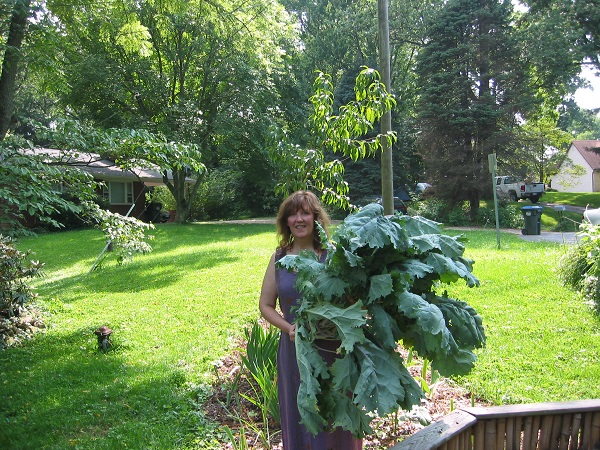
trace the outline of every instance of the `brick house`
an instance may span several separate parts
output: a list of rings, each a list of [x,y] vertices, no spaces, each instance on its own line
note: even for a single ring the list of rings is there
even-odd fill
[[[146,221],[158,221],[156,215],[160,210],[156,211],[155,205],[146,205],[146,195],[153,187],[163,185],[163,177],[161,173],[155,170],[145,169],[137,169],[125,170],[118,166],[112,161],[101,158],[98,154],[82,152],[67,153],[57,150],[44,148],[33,150],[36,155],[48,155],[53,161],[78,168],[91,174],[96,181],[102,182],[97,195],[105,201],[109,211],[125,215],[131,210],[130,216]],[[190,183],[195,182],[191,178]]]

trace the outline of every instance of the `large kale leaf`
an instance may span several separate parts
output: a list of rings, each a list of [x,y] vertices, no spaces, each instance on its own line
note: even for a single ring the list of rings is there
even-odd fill
[[[278,266],[297,272],[296,288],[303,296],[296,312],[296,347],[301,379],[298,404],[303,423],[312,434],[331,426],[339,426],[360,437],[372,432],[369,424],[374,414],[386,415],[400,408],[408,410],[419,404],[424,394],[420,386],[409,373],[399,352],[399,344],[413,348],[421,356],[431,361],[433,369],[445,376],[469,373],[477,359],[474,350],[486,344],[481,317],[466,303],[436,292],[445,285],[463,279],[470,288],[480,284],[472,272],[473,262],[463,256],[465,248],[463,238],[443,235],[437,223],[423,218],[399,215],[385,216],[381,205],[371,204],[348,216],[337,228],[327,244],[327,258],[323,263],[311,252],[285,256],[278,262]],[[322,337],[339,341],[336,361],[329,366],[319,352],[319,341]]]

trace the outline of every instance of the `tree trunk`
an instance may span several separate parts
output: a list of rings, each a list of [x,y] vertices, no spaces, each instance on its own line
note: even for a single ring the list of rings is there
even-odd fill
[[[9,129],[13,112],[15,89],[17,75],[21,58],[21,48],[26,30],[27,20],[30,14],[30,6],[31,0],[16,0],[12,14],[0,78],[0,140],[3,140]]]
[[[379,63],[382,80],[387,90],[391,93],[391,76],[390,59],[389,34],[388,0],[378,0],[379,49]],[[382,142],[381,170],[382,186],[382,197],[384,210],[385,214],[390,215],[394,214],[392,147],[385,138]],[[381,119],[381,134],[387,136],[391,129],[391,111],[387,111]]]

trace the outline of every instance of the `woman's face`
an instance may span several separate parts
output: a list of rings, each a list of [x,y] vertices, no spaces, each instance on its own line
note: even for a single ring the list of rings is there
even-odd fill
[[[301,207],[294,213],[288,216],[287,220],[287,224],[291,232],[295,239],[310,238],[312,239],[314,228],[314,214],[303,207]]]

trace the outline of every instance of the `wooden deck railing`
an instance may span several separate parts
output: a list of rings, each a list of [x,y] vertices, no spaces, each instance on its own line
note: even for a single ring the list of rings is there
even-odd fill
[[[401,442],[393,446],[388,450],[600,450],[600,399],[565,402],[514,405],[508,406],[462,408],[451,413]]]

